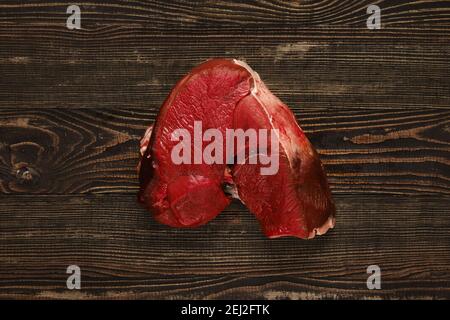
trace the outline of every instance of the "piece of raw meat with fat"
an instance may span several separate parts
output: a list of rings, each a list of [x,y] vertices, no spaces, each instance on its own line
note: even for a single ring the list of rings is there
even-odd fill
[[[309,238],[322,234],[334,226],[335,208],[324,170],[317,153],[297,123],[295,117],[288,107],[272,94],[257,74],[244,62],[232,59],[214,59],[201,64],[178,82],[162,106],[155,124],[149,128],[141,142],[141,161],[139,165],[140,186],[139,199],[153,214],[157,221],[175,227],[194,227],[204,224],[214,218],[230,203],[232,195],[239,198],[258,219],[265,234],[269,237],[293,236],[301,238]],[[221,164],[174,164],[171,158],[171,150],[178,142],[171,140],[172,134],[178,128],[186,129],[194,136],[194,121],[201,121],[204,131],[211,128],[220,130],[224,137],[226,129],[277,129],[279,145],[279,169],[275,175],[261,175],[261,164],[238,163],[233,165]]]

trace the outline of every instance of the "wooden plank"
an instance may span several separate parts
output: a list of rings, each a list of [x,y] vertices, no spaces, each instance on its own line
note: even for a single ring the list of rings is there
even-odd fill
[[[381,1],[361,0],[357,1],[351,0],[310,2],[298,1],[266,1],[262,0],[248,1],[172,1],[168,2],[163,0],[153,1],[131,1],[115,0],[106,2],[100,1],[76,1],[82,10],[83,18],[83,23],[92,24],[149,24],[162,29],[170,27],[178,28],[220,26],[224,28],[235,26],[246,28],[251,27],[258,28],[272,26],[288,28],[298,26],[335,25],[348,25],[365,27],[368,16],[366,10],[368,6],[375,3],[382,9],[384,26],[409,25],[433,25],[450,24],[450,6],[448,1],[399,1],[387,0]],[[50,21],[56,24],[63,25],[67,18],[66,9],[74,1],[62,0],[55,3],[30,0],[26,2],[10,0],[0,3],[0,23],[14,22],[29,23],[46,23]]]
[[[414,39],[414,30],[404,29],[402,33],[406,40],[394,30],[375,32],[365,29],[346,28],[343,35],[339,28],[300,30],[296,33],[273,33],[269,30],[255,34],[243,33],[216,33],[206,30],[199,34],[189,32],[179,33],[161,32],[139,27],[117,27],[78,31],[71,31],[60,27],[16,25],[4,27],[0,26],[0,65],[3,79],[0,83],[0,108],[154,108],[160,104],[178,79],[199,63],[212,57],[224,57],[244,59],[258,72],[274,93],[290,105],[302,105],[308,107],[378,107],[382,108],[399,107],[449,107],[450,78],[447,71],[450,67],[449,30],[442,34],[420,29],[421,39]]]
[[[450,298],[450,273],[448,267],[450,260],[450,197],[418,197],[341,194],[336,196],[338,218],[336,228],[326,235],[310,241],[291,238],[267,239],[263,236],[255,219],[241,204],[234,203],[213,221],[198,229],[175,229],[158,224],[152,220],[147,212],[139,207],[131,195],[13,196],[0,195],[0,297],[15,298],[100,298],[349,298]],[[77,294],[66,290],[66,267],[74,263],[82,268],[82,292]],[[366,286],[366,267],[378,264],[382,271],[382,290],[369,291]]]
[[[448,138],[450,114],[449,44],[450,38],[450,1],[375,1],[382,9],[382,30],[366,29],[366,7],[374,1],[210,1],[79,1],[82,11],[82,30],[67,30],[66,25],[68,0],[54,2],[4,0],[0,5],[0,298],[244,298],[367,298],[450,298],[450,142]],[[201,61],[217,56],[245,59],[260,75],[277,96],[290,105],[326,165],[338,212],[336,229],[312,242],[286,238],[273,240],[264,238],[254,217],[237,201],[216,219],[200,229],[182,230],[159,225],[136,203],[138,146],[143,130],[154,120],[160,105],[178,79]],[[82,292],[66,290],[66,267],[74,263],[82,268]],[[378,264],[382,271],[382,290],[366,290],[366,266]]]
[[[7,109],[0,110],[0,193],[66,194],[71,193],[135,193],[138,187],[136,168],[138,161],[139,140],[147,125],[153,122],[157,111],[149,107],[148,111],[137,109],[72,109],[68,110],[54,109],[21,110]],[[450,194],[450,149],[447,130],[450,120],[450,110],[435,108],[375,109],[294,108],[297,118],[319,152],[328,172],[330,182],[334,193],[356,193],[379,192],[389,194]]]

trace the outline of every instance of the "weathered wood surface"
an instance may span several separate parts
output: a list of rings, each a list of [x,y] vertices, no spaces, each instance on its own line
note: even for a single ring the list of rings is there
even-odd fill
[[[0,172],[2,176],[0,187],[2,193],[64,194],[85,193],[135,193],[138,186],[136,167],[139,160],[139,140],[146,127],[155,120],[155,110],[135,109],[38,109],[0,109]],[[349,109],[341,108],[298,108],[294,109],[301,125],[317,148],[327,169],[333,191],[337,193],[354,193],[377,192],[388,194],[434,194],[450,196],[450,142],[448,138],[448,128],[450,121],[450,110],[441,108]]]
[[[158,108],[176,81],[194,66],[211,57],[232,57],[246,60],[261,76],[275,94],[291,106],[351,108],[379,107],[383,108],[400,107],[448,107],[450,88],[448,78],[450,47],[449,36],[440,32],[423,33],[422,38],[410,40],[416,35],[422,34],[406,29],[397,29],[386,31],[370,31],[364,28],[346,27],[340,35],[340,28],[310,29],[299,29],[292,31],[245,32],[228,35],[221,31],[216,34],[210,31],[192,32],[184,31],[167,33],[143,27],[113,27],[73,31],[59,27],[18,25],[0,28],[0,66],[3,78],[0,84],[0,107],[37,108],[121,108],[136,107],[148,110]]]
[[[450,1],[376,1],[382,9],[382,30],[366,30],[366,8],[372,1],[117,1],[78,2],[82,10],[82,30],[72,31],[65,29],[67,1],[1,1],[0,8],[0,298],[420,298],[450,298],[450,76]],[[290,105],[325,163],[338,209],[337,229],[310,242],[293,239],[265,240],[255,219],[242,205],[235,203],[209,225],[193,230],[177,230],[156,224],[135,202],[138,141],[146,126],[154,120],[159,106],[179,77],[204,59],[219,56],[245,59],[261,76],[275,94]],[[82,290],[75,292],[65,289],[66,267],[75,263],[82,268]],[[371,291],[366,288],[366,267],[376,263],[382,268],[382,290]]]
[[[392,0],[371,1],[367,0],[345,0],[303,1],[299,0],[289,1],[278,0],[272,1],[259,0],[245,1],[240,0],[226,1],[221,0],[191,1],[180,0],[170,1],[161,0],[153,1],[130,1],[126,0],[102,1],[79,1],[75,2],[83,9],[84,20],[89,24],[99,25],[106,24],[111,25],[150,24],[154,27],[163,29],[170,28],[206,27],[221,28],[234,26],[246,28],[251,27],[259,29],[273,27],[281,28],[306,27],[321,25],[340,25],[365,26],[367,17],[366,8],[372,4],[377,4],[383,11],[383,22],[386,27],[412,25],[416,24],[427,25],[450,25],[450,6],[449,1],[438,1],[422,0],[418,1]],[[68,6],[75,3],[70,0],[61,0],[57,2],[49,2],[37,0],[20,1],[14,0],[5,0],[0,6],[0,23],[32,23],[51,24],[64,26],[67,17],[65,13]]]
[[[446,297],[450,296],[450,252],[450,217],[448,213],[448,202],[439,197],[388,197],[377,195],[351,195],[336,195],[339,223],[331,233],[311,241],[288,238],[269,240],[262,235],[256,220],[242,205],[234,203],[213,221],[200,229],[185,230],[166,227],[152,221],[146,211],[136,206],[134,199],[128,195],[26,196],[1,195],[0,215],[2,219],[0,230],[2,247],[0,251],[1,297],[31,296],[44,297],[95,297],[200,298],[313,298]],[[65,269],[73,263],[82,267],[82,291],[76,294],[67,290]],[[382,291],[368,291],[366,285],[366,267],[376,263],[382,267]]]

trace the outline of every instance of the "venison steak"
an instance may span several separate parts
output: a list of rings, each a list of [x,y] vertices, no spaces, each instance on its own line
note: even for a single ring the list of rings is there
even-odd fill
[[[195,227],[206,223],[215,217],[230,203],[232,196],[239,198],[258,219],[265,234],[271,238],[286,236],[309,238],[322,234],[334,226],[335,208],[324,170],[317,153],[299,126],[291,110],[269,91],[256,72],[243,62],[232,59],[213,59],[199,65],[177,83],[163,104],[156,121],[146,132],[141,142],[141,160],[139,166],[140,190],[138,198],[152,213],[157,221],[175,227]],[[258,157],[258,151],[253,150],[246,139],[244,145],[235,146],[235,153],[248,151],[244,162],[230,162],[223,153],[221,162],[209,164],[195,160],[189,163],[176,164],[171,156],[173,149],[179,142],[173,139],[173,133],[181,127],[192,136],[196,136],[195,123],[201,123],[203,132],[209,129],[217,129],[225,138],[228,130],[268,130],[276,133],[277,148],[267,147],[267,152],[273,156],[275,152],[278,159],[278,169],[275,174],[263,175],[261,169],[267,166],[249,161],[252,157]],[[199,146],[192,141],[184,141],[193,155]],[[199,148],[205,149],[209,142],[202,140]]]

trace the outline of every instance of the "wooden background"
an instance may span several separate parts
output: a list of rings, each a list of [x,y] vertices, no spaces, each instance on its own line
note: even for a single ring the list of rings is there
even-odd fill
[[[77,1],[82,11],[82,31],[66,29],[66,7],[74,1],[0,1],[0,298],[233,298],[302,299],[335,298],[450,298],[450,1],[355,1],[351,0],[293,1]],[[233,57],[246,60],[261,76],[274,93],[291,106],[307,134],[320,153],[327,170],[338,210],[336,229],[311,241],[287,238],[272,240],[264,238],[254,217],[237,202],[207,226],[191,230],[172,229],[158,224],[134,200],[138,188],[136,170],[139,138],[157,114],[159,106],[178,79],[196,65],[210,57]],[[82,268],[82,291],[66,290],[66,268],[73,263]],[[382,30],[366,29],[366,7],[373,2],[382,8]],[[366,268],[375,263],[382,269],[382,290],[368,290]]]

